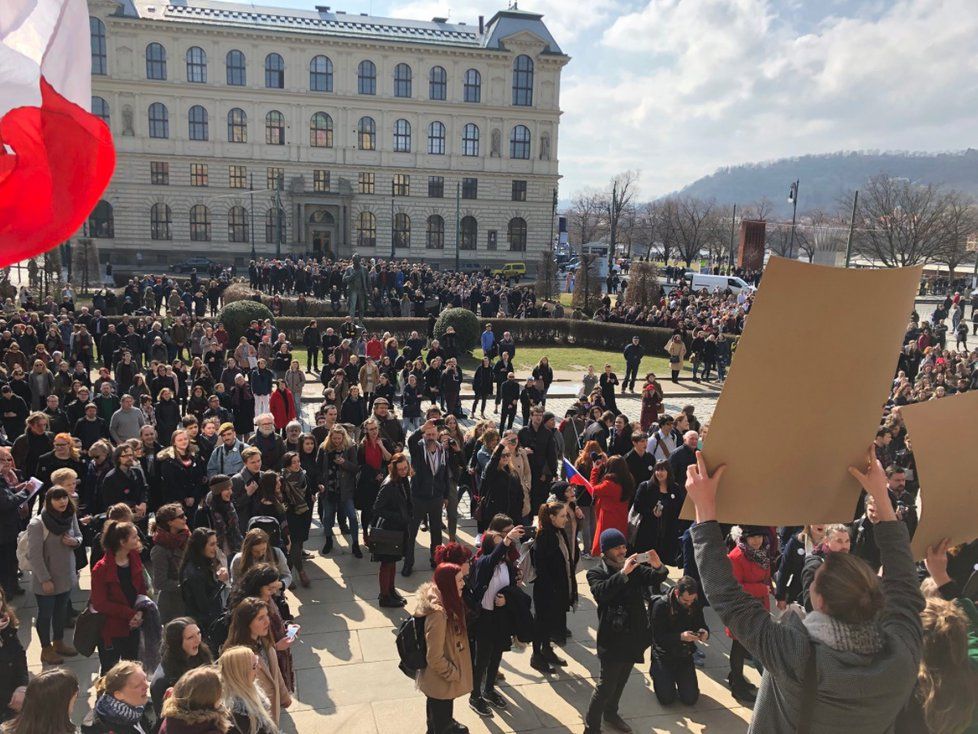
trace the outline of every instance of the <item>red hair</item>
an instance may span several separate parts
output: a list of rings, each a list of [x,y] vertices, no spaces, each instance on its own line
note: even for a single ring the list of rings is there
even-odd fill
[[[452,542],[436,547],[434,554],[435,564],[452,563],[461,567],[464,563],[471,561],[472,556],[472,551],[467,547],[457,542]]]
[[[465,616],[461,598],[457,588],[456,577],[461,571],[461,567],[453,563],[440,563],[435,569],[433,579],[435,585],[439,592],[443,606],[450,621],[453,621],[463,632],[465,629]]]

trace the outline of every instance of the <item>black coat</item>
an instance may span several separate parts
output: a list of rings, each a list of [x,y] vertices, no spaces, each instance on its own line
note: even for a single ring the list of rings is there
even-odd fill
[[[680,636],[683,631],[698,632],[702,629],[708,629],[704,618],[702,603],[697,599],[689,610],[678,602],[675,588],[666,594],[653,600],[650,610],[650,621],[653,658],[661,661],[674,662],[691,657],[695,649],[695,643],[681,641]]]
[[[108,508],[117,503],[123,503],[132,508],[142,503],[148,502],[148,491],[146,481],[139,466],[131,468],[128,475],[117,468],[110,471],[103,479],[101,489],[102,500]]]
[[[480,364],[476,369],[472,379],[473,392],[475,396],[482,397],[492,397],[494,384],[492,367],[486,367]]]
[[[198,501],[205,495],[204,480],[206,468],[197,453],[191,454],[192,459],[189,466],[185,466],[182,461],[175,456],[172,448],[163,450],[157,457],[159,473],[164,503],[173,502],[184,503],[184,499],[190,497]]]
[[[649,587],[658,588],[667,576],[665,565],[656,570],[644,565],[637,566],[629,575],[611,569],[602,558],[587,574],[587,579],[598,608],[597,650],[599,658],[606,658],[617,661],[642,662],[645,648],[650,644],[646,598]]]
[[[557,529],[537,533],[532,550],[535,569],[537,574],[533,590],[533,598],[537,616],[541,618],[558,618],[568,610],[577,597],[576,577],[574,573],[574,549],[568,546],[565,534]],[[567,551],[566,559],[561,548],[562,544]],[[571,567],[568,571],[568,561]]]
[[[784,547],[779,566],[775,596],[778,601],[786,601],[790,603],[800,599],[802,591],[802,572],[805,564],[806,556],[805,545],[803,541],[799,539],[797,534],[792,534]]]
[[[672,563],[676,557],[679,537],[679,528],[678,517],[683,503],[678,490],[675,486],[670,487],[669,493],[664,494],[659,491],[658,485],[649,480],[638,485],[633,503],[633,508],[641,518],[633,545],[633,552],[643,552],[654,549],[664,563]],[[653,511],[658,502],[662,502],[662,513],[660,517],[655,516]]]
[[[195,620],[203,634],[207,636],[212,624],[224,613],[224,597],[225,585],[218,581],[213,571],[208,568],[203,568],[192,562],[188,562],[181,570],[180,583],[181,596],[184,602],[186,614]]]
[[[375,526],[378,520],[382,520],[382,527],[391,530],[403,529],[405,546],[410,541],[409,530],[413,510],[408,480],[394,481],[388,476],[381,485],[373,506],[373,516]],[[401,556],[382,555],[373,553],[370,560],[381,562],[395,562],[401,559]]]
[[[500,451],[498,446],[485,469],[480,486],[481,499],[479,506],[479,515],[481,524],[487,524],[494,515],[502,513],[515,520],[521,518],[524,499],[524,493],[520,477],[515,473],[499,469]]]
[[[26,651],[19,639],[17,631],[11,624],[0,632],[0,720],[5,721],[16,714],[6,706],[16,688],[27,685],[29,680],[26,655]]]

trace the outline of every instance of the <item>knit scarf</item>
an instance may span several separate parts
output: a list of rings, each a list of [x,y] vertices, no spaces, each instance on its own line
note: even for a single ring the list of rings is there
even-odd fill
[[[768,552],[768,540],[766,536],[763,545],[757,549],[752,548],[745,537],[741,536],[736,543],[744,556],[750,561],[766,569],[770,569],[770,560]]]
[[[71,529],[72,523],[73,515],[66,512],[62,512],[50,511],[45,509],[41,511],[42,522],[49,532],[54,535],[62,536]]]
[[[134,725],[139,722],[143,714],[144,706],[133,707],[109,694],[104,694],[97,699],[95,706],[95,713],[102,722],[112,725]]]
[[[189,530],[185,529],[177,532],[173,532],[157,529],[153,535],[153,541],[154,545],[161,545],[168,550],[172,552],[179,551],[186,547],[187,542],[190,536]]]
[[[299,515],[307,513],[310,509],[306,501],[306,490],[307,482],[305,473],[301,469],[295,473],[289,470],[284,470],[282,474],[282,487],[285,501],[287,506],[290,507],[293,513]]]
[[[859,624],[844,623],[818,611],[811,611],[803,619],[803,623],[812,638],[834,650],[865,655],[874,655],[882,650],[884,642],[878,623],[874,620]]]

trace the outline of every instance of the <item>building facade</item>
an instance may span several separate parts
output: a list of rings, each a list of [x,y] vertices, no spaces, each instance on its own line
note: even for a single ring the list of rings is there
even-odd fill
[[[186,257],[203,256],[242,267],[251,255],[390,256],[424,260],[444,269],[455,267],[457,246],[461,268],[513,261],[535,263],[549,245],[556,185],[560,74],[567,60],[538,14],[512,9],[473,24],[389,19],[348,14],[318,5],[314,11],[293,11],[203,0],[90,0],[94,112],[110,125],[117,150],[117,168],[111,185],[79,234],[96,238],[102,260],[122,269],[161,269]]]

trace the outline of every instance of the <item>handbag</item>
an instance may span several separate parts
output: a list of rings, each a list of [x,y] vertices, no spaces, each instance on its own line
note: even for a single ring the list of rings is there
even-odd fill
[[[76,619],[74,629],[73,644],[80,654],[89,658],[94,652],[101,639],[105,619],[104,615],[93,610],[89,601]]]
[[[391,529],[384,527],[384,518],[380,518],[372,526],[370,532],[370,544],[371,550],[375,555],[396,556],[403,556],[405,551],[404,534],[403,529]]]

